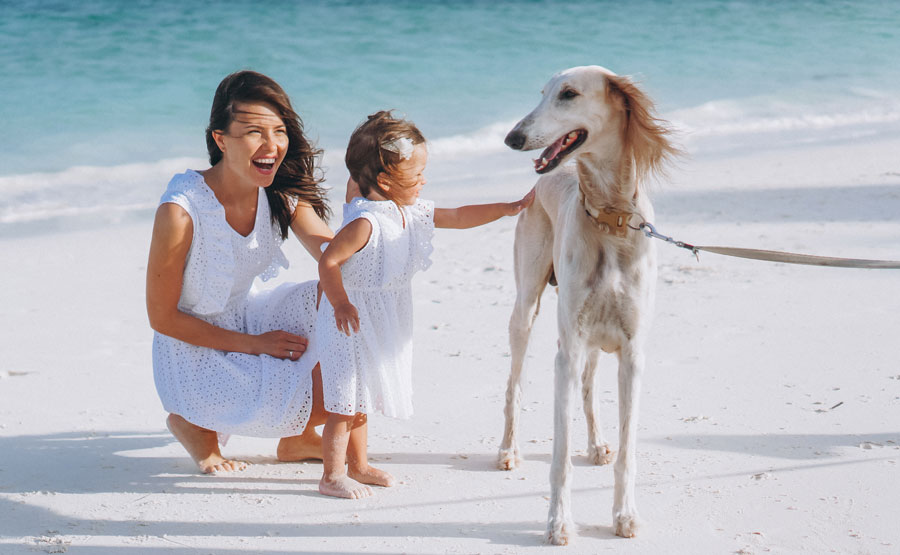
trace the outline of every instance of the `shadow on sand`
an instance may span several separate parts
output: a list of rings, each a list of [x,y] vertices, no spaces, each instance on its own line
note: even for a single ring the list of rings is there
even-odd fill
[[[900,432],[892,433],[858,434],[773,434],[751,435],[672,435],[665,439],[648,439],[649,442],[686,449],[728,452],[796,460],[818,460],[843,456],[847,454],[847,449],[858,449],[869,450],[881,448],[900,448]]]
[[[173,440],[168,433],[126,432],[94,433],[75,432],[42,436],[36,435],[0,438],[0,453],[5,454],[0,473],[0,537],[25,539],[17,546],[7,543],[3,547],[19,547],[23,550],[43,549],[32,542],[48,534],[88,534],[92,537],[137,537],[172,543],[168,548],[137,545],[110,547],[67,545],[67,553],[105,553],[173,551],[196,552],[197,548],[177,541],[216,536],[235,538],[275,537],[288,538],[320,537],[347,538],[478,538],[496,545],[528,547],[542,544],[544,521],[479,522],[475,521],[421,522],[396,519],[349,523],[341,511],[334,512],[334,521],[324,526],[320,520],[332,514],[316,513],[316,522],[303,522],[304,518],[233,522],[214,518],[205,522],[179,520],[152,520],[143,519],[138,508],[123,512],[121,519],[91,518],[89,513],[61,514],[48,507],[17,500],[16,493],[33,495],[121,493],[132,497],[124,505],[147,502],[177,505],[193,514],[210,508],[208,496],[201,505],[164,494],[318,495],[312,486],[317,478],[291,478],[238,474],[209,477],[197,474],[192,462],[185,457],[144,456],[147,450],[168,446]],[[856,447],[865,441],[892,449],[900,440],[900,433],[858,435],[823,435],[673,436],[671,440],[645,440],[690,449],[709,449],[797,459],[819,459],[825,452],[836,458],[838,448]],[[433,464],[470,472],[494,471],[494,454],[429,453],[372,454],[376,458],[409,465]],[[403,509],[528,498],[537,499],[549,493],[549,484],[541,483],[538,489],[501,495],[481,495],[467,491],[452,498],[403,504]],[[798,471],[823,466],[860,464],[868,460],[820,460],[814,463],[762,470]],[[609,527],[581,524],[581,536],[618,542]],[[747,470],[722,475],[673,478],[672,482],[694,481],[735,476],[746,477]],[[572,488],[575,494],[612,489],[612,472],[602,486]],[[549,454],[526,454],[526,464],[549,461]],[[276,463],[274,458],[255,457],[257,464]],[[235,553],[241,550],[213,549],[217,553]],[[575,464],[586,463],[583,457],[574,457]],[[379,507],[366,511],[382,511],[391,507]]]
[[[18,546],[26,552],[53,548],[53,544],[29,543],[58,537],[67,533],[95,537],[147,537],[172,543],[171,548],[150,548],[136,544],[132,550],[143,552],[179,550],[179,545],[192,552],[198,549],[165,537],[275,537],[294,538],[311,537],[482,538],[505,545],[532,546],[541,543],[542,522],[420,522],[388,521],[348,523],[346,518],[335,517],[335,522],[326,526],[318,522],[287,522],[283,517],[261,522],[230,522],[225,519],[213,519],[208,522],[174,520],[149,520],[140,517],[139,503],[184,505],[184,499],[166,494],[207,494],[189,510],[193,515],[210,509],[208,494],[319,496],[314,486],[318,481],[318,471],[290,478],[242,473],[201,476],[187,457],[154,457],[151,450],[169,446],[174,440],[168,432],[71,432],[57,434],[0,437],[0,451],[3,455],[0,480],[0,537],[24,539]],[[52,496],[59,494],[99,494],[122,493],[114,503],[129,505],[118,520],[88,517],[95,501],[87,503],[85,511],[60,513],[52,509]],[[432,459],[435,465],[457,460],[459,470],[482,470],[488,457],[461,458],[457,455],[437,454]],[[66,552],[119,553],[130,551],[129,546],[110,547],[66,545]],[[427,461],[412,454],[390,454],[396,463],[422,464]],[[279,464],[275,458],[249,457],[256,465]],[[481,501],[482,497],[475,496],[467,499],[447,500],[448,504]],[[43,498],[42,504],[32,504],[15,494]],[[232,551],[213,549],[218,554]],[[0,544],[3,549],[14,545]]]

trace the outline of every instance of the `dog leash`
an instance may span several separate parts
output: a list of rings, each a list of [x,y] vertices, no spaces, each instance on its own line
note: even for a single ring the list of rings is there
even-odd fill
[[[643,222],[637,227],[627,225],[631,229],[642,232],[649,238],[659,239],[680,248],[690,250],[699,262],[699,251],[709,252],[722,255],[742,258],[795,264],[851,268],[884,269],[900,269],[900,261],[859,259],[818,256],[777,251],[730,247],[708,246],[698,246],[676,240],[671,237],[659,233],[651,223]]]

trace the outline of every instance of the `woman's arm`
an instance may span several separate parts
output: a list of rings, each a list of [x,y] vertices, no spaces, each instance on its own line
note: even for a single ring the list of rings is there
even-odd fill
[[[499,203],[463,206],[453,209],[435,209],[434,218],[435,227],[461,229],[476,227],[496,220],[504,216],[514,216],[532,204],[534,197],[533,189],[519,201],[508,203]]]
[[[320,284],[324,292],[334,309],[336,324],[338,329],[349,336],[351,331],[359,332],[359,319],[357,310],[350,302],[343,284],[340,268],[351,256],[366,245],[372,232],[372,224],[365,218],[358,218],[345,226],[333,239],[319,260],[319,270]]]
[[[293,232],[313,258],[318,261],[322,254],[321,245],[325,242],[329,241],[333,238],[334,234],[330,227],[317,215],[311,206],[303,202],[299,202],[296,207],[292,216],[291,224],[291,228]]]
[[[266,354],[280,358],[289,358],[289,353],[293,351],[292,359],[296,360],[306,350],[307,339],[282,331],[273,331],[258,335],[251,335],[220,328],[178,310],[177,306],[181,295],[183,276],[187,256],[192,241],[193,223],[190,217],[182,207],[172,203],[165,203],[158,208],[154,224],[147,270],[146,295],[147,310],[151,327],[157,332],[194,345],[226,351],[254,354]]]
[[[349,203],[353,198],[361,196],[361,192],[358,185],[354,179],[350,177],[347,183],[345,197],[345,203]]]

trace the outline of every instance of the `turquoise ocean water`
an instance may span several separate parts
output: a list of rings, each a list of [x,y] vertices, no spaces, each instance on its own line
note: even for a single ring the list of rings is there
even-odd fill
[[[126,211],[152,207],[164,185],[155,171],[182,158],[195,161],[205,156],[203,134],[214,89],[224,74],[247,67],[273,76],[288,91],[311,136],[328,152],[339,155],[353,127],[374,109],[395,108],[417,122],[428,137],[459,157],[503,149],[502,134],[537,102],[541,86],[555,72],[574,65],[597,64],[640,79],[664,115],[684,130],[689,140],[713,136],[721,144],[777,133],[804,141],[896,131],[900,125],[900,3],[894,1],[640,1],[630,2],[470,1],[218,2],[89,0],[69,2],[0,1],[0,228],[24,221],[39,221],[111,207]]]

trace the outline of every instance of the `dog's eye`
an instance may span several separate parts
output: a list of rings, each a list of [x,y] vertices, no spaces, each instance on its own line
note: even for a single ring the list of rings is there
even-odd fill
[[[566,89],[561,91],[558,97],[561,100],[569,100],[579,96],[578,92],[572,89]]]

